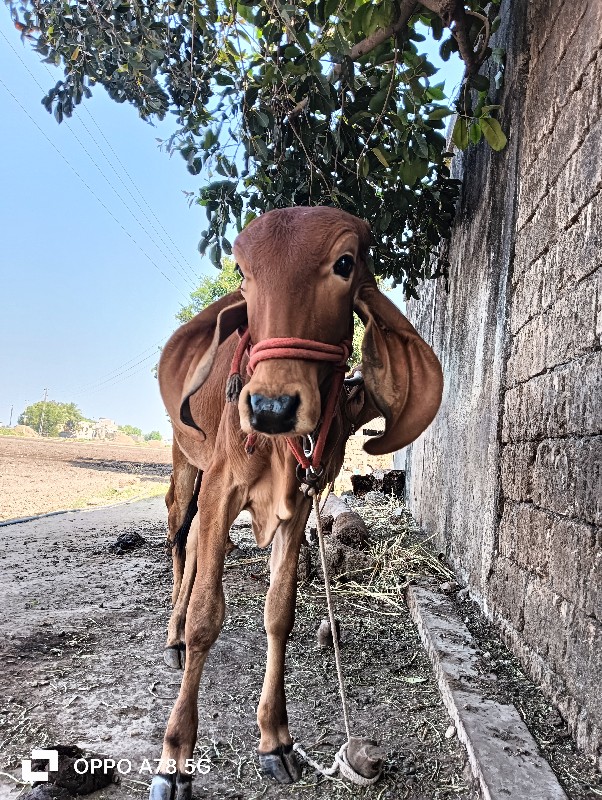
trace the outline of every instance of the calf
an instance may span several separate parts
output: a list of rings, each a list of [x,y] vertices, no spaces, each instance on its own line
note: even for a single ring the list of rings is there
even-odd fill
[[[440,404],[443,378],[436,356],[394,304],[380,292],[366,264],[370,237],[368,224],[335,208],[316,207],[273,210],[250,223],[235,240],[234,253],[241,275],[241,289],[218,300],[174,333],[163,351],[159,367],[160,389],[174,428],[174,478],[168,499],[171,537],[182,527],[197,486],[199,513],[194,517],[185,548],[174,547],[174,606],[165,654],[167,664],[185,667],[180,691],[168,722],[159,771],[151,784],[151,800],[186,800],[192,796],[186,761],[192,757],[198,723],[197,702],[200,678],[210,648],[220,632],[225,610],[222,576],[231,523],[244,508],[249,510],[258,547],[272,545],[270,585],[266,597],[267,666],[258,710],[259,758],[263,769],[284,784],[300,778],[289,729],[284,688],[285,647],[294,622],[298,555],[311,505],[310,495],[336,476],[342,465],[346,441],[353,431],[378,415],[386,419],[385,431],[364,445],[370,454],[390,453],[409,444],[430,424]],[[362,349],[362,380],[348,389],[340,389],[352,338],[354,309],[366,326]]]

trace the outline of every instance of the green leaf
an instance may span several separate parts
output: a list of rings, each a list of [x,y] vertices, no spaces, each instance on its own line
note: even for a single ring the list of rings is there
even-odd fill
[[[335,13],[340,7],[344,7],[344,0],[326,0],[324,7],[324,14],[326,20]]]
[[[446,107],[437,107],[427,115],[427,120],[441,120],[448,116],[452,115],[454,112]]]
[[[389,163],[380,149],[380,148],[376,147],[371,149],[373,150],[372,151],[383,166],[388,167],[389,167]]]
[[[493,150],[498,151],[502,150],[507,145],[507,138],[502,129],[500,124],[497,119],[484,117],[486,118],[481,118],[480,123],[484,136]]]
[[[383,111],[385,102],[387,98],[388,93],[388,86],[385,88],[380,90],[373,96],[368,105],[369,109],[375,113],[379,114]]]
[[[468,128],[466,119],[464,117],[458,116],[452,134],[452,140],[457,147],[461,150],[468,148]]]
[[[488,115],[492,110],[496,110],[502,107],[499,105],[484,105],[481,109],[481,113],[480,111],[481,116]]]
[[[257,153],[266,163],[269,159],[269,151],[267,146],[263,140],[259,138],[254,138],[253,140],[255,148]]]
[[[469,126],[468,132],[469,134],[469,140],[471,144],[478,144],[482,137],[482,131],[480,121],[473,121]]]
[[[455,40],[450,37],[450,38],[444,40],[441,45],[439,50],[441,59],[446,63],[449,59],[452,53],[456,49],[454,48]]]
[[[443,82],[428,88],[426,91],[426,95],[432,100],[441,101],[445,99],[444,86]]]

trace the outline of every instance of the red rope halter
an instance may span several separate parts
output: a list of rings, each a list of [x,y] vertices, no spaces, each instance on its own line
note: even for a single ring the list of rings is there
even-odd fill
[[[312,453],[308,457],[295,440],[285,437],[289,447],[301,467],[318,475],[321,469],[321,461],[328,433],[335,413],[338,400],[343,384],[349,356],[351,351],[349,342],[344,341],[339,345],[291,337],[265,339],[252,346],[248,327],[242,333],[233,358],[226,392],[228,400],[237,400],[243,383],[240,374],[241,362],[244,354],[249,348],[249,361],[247,367],[247,374],[252,375],[257,365],[263,361],[275,359],[295,359],[321,362],[331,362],[334,366],[334,375],[322,417],[322,424]],[[257,434],[251,434],[247,439],[247,451],[252,452]]]

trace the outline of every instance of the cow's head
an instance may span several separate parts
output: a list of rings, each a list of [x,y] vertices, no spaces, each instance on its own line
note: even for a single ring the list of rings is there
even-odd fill
[[[251,222],[234,241],[234,254],[241,273],[241,296],[235,293],[200,313],[213,321],[213,336],[194,372],[186,379],[182,408],[208,377],[218,347],[239,325],[247,323],[253,345],[271,338],[292,337],[338,345],[353,338],[353,309],[367,326],[361,351],[364,382],[364,407],[358,418],[360,424],[382,413],[386,421],[385,434],[367,442],[366,449],[373,454],[394,451],[415,439],[433,419],[440,403],[442,388],[441,370],[437,358],[398,309],[379,290],[366,264],[370,235],[369,226],[362,220],[332,207],[274,209]],[[324,363],[287,358],[260,362],[240,394],[239,408],[242,431],[294,436],[312,433],[318,424],[332,366]]]

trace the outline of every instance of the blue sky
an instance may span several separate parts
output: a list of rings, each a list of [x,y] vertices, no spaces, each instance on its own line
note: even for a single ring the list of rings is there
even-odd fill
[[[157,138],[166,139],[174,127],[170,119],[153,127],[140,120],[133,106],[114,104],[99,87],[70,120],[58,125],[40,103],[42,96],[61,76],[60,70],[43,65],[28,44],[23,46],[3,3],[0,7],[0,118],[3,124],[3,147],[0,151],[0,215],[3,247],[0,256],[0,424],[8,424],[12,405],[13,423],[27,405],[42,399],[47,387],[49,399],[76,403],[88,418],[106,417],[170,436],[170,428],[152,371],[160,347],[176,327],[175,316],[201,274],[216,274],[207,260],[200,257],[196,248],[204,225],[204,209],[189,205],[183,191],[198,191],[199,179],[188,174],[183,160],[159,150]],[[459,70],[456,64],[447,73],[451,87],[459,82]],[[105,176],[124,199],[123,203],[105,180]]]

